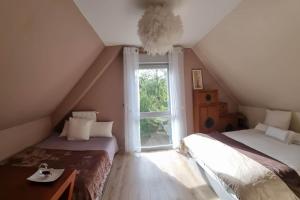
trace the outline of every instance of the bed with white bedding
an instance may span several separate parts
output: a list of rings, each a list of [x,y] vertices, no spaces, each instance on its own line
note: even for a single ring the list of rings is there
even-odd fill
[[[189,136],[184,139],[184,145],[185,149],[197,163],[200,167],[201,171],[220,198],[226,200],[240,199],[245,200],[259,199],[263,200],[268,199],[279,199],[290,200],[299,199],[300,181],[299,175],[300,173],[300,145],[286,144],[267,136],[262,132],[252,129],[239,131],[223,133],[224,137],[234,143],[239,144],[236,149],[209,135],[199,134],[194,134]],[[289,179],[285,179],[282,175],[286,172]],[[259,157],[257,161],[250,156]],[[240,153],[246,149],[246,154]],[[260,161],[267,163],[265,166]],[[283,172],[279,171],[282,167]],[[292,186],[289,184],[292,180]],[[245,146],[242,148],[239,146]],[[274,170],[272,167],[274,164]]]

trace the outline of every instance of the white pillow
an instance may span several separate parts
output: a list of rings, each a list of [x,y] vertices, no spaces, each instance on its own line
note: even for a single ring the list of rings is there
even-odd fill
[[[93,111],[75,111],[77,112],[72,112],[72,116],[75,118],[79,118],[92,120],[92,121],[96,122],[97,120],[97,112]]]
[[[114,122],[112,121],[108,122],[93,122],[92,125],[90,133],[91,138],[92,137],[112,137],[112,127]]]
[[[267,110],[266,116],[264,124],[275,127],[286,130],[288,130],[290,125],[292,113],[291,112],[283,111],[277,111]]]
[[[265,133],[266,135],[274,138],[278,140],[283,142],[288,143],[290,138],[289,135],[290,137],[290,131],[288,130],[284,130],[277,128],[273,127],[269,126],[271,127],[268,127],[266,133]]]
[[[295,144],[296,144],[300,145],[300,133],[295,133],[297,132],[290,131],[291,135],[292,134],[291,138],[290,143]]]
[[[268,127],[267,125],[260,123],[258,123],[254,129],[264,132],[266,132]]]
[[[63,130],[59,136],[59,137],[63,137],[67,136],[67,134],[69,127],[69,122],[67,119],[64,124]]]
[[[69,121],[69,127],[67,135],[67,139],[70,140],[89,140],[90,132],[93,121],[91,120],[76,118],[70,118]]]

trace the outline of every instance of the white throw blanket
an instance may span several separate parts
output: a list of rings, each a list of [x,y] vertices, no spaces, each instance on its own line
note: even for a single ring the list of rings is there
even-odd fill
[[[215,174],[225,186],[231,188],[239,199],[244,200],[295,200],[299,199],[281,179],[275,174],[264,166],[232,148],[204,134],[194,134],[187,137],[183,140],[185,146],[193,158],[197,161],[203,164]]]

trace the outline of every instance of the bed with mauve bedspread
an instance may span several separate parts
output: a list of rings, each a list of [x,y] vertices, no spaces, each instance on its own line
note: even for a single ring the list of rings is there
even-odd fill
[[[78,170],[74,188],[74,199],[79,200],[94,200],[101,197],[106,179],[110,171],[114,154],[116,153],[118,149],[115,138],[93,138],[89,141],[68,141],[64,138],[60,138],[56,135],[53,135],[44,141],[36,146],[30,147],[6,160],[1,164],[4,165],[27,167],[38,167],[40,163],[47,162],[50,168],[69,168]]]

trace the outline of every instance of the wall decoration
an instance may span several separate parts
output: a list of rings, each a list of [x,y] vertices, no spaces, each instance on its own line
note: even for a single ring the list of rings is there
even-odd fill
[[[196,70],[192,70],[192,75],[193,85],[193,89],[195,90],[199,90],[204,89],[203,86],[202,70],[200,69],[194,69]]]

